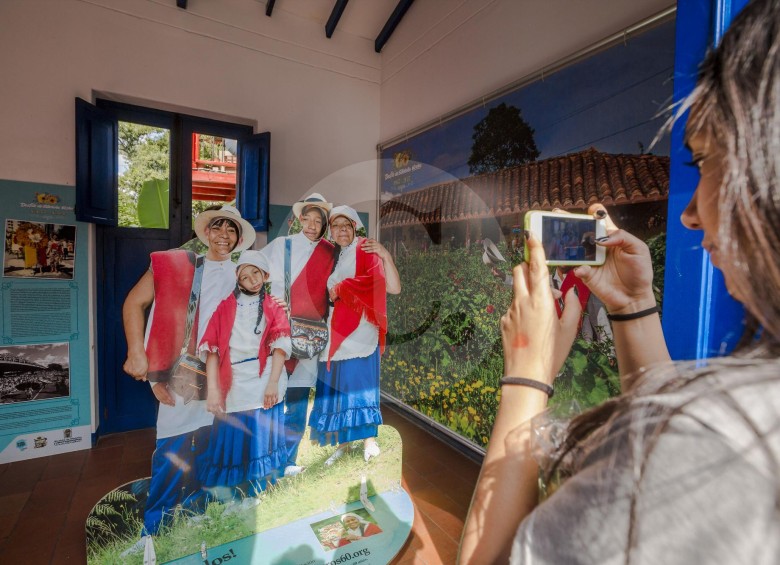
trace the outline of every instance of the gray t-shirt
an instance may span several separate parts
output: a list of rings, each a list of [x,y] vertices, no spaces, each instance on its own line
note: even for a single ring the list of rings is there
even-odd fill
[[[585,456],[580,469],[520,524],[513,546],[511,564],[694,564],[705,563],[758,565],[780,563],[780,467],[780,363],[776,361],[738,361],[731,359],[708,369],[700,378],[689,377],[687,385],[673,392],[641,395],[607,428],[608,434]]]

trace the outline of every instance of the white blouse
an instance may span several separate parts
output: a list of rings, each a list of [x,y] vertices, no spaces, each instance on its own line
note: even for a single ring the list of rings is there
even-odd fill
[[[257,357],[261,338],[266,326],[266,319],[264,315],[256,334],[255,328],[260,300],[258,296],[238,295],[236,315],[229,343],[233,377],[231,387],[225,399],[227,413],[263,408],[265,390],[269,382],[272,364],[272,354],[268,357],[262,375],[259,375],[259,361]],[[285,351],[285,359],[289,359],[291,352],[291,341],[289,335],[277,339],[271,343],[271,353],[275,348]],[[286,371],[283,367],[278,384],[278,402],[282,401],[286,392],[288,379]]]

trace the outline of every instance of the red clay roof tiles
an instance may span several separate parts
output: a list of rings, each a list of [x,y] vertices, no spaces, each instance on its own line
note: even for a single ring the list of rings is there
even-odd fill
[[[592,148],[584,151],[551,158],[464,179],[437,184],[397,196],[381,205],[381,227],[461,221],[468,219],[520,214],[530,209],[571,208],[583,209],[597,201],[608,205],[667,200],[669,187],[669,157],[646,154],[638,155],[601,153]]]

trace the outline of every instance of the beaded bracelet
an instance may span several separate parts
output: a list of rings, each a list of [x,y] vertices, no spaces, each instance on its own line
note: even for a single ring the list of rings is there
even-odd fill
[[[552,386],[542,382],[531,379],[521,377],[505,376],[500,379],[500,385],[517,385],[530,387],[541,391],[547,394],[548,398],[553,398],[554,390]]]
[[[624,321],[628,321],[648,316],[660,312],[658,305],[638,312],[627,314],[607,314],[607,318],[611,321],[615,321],[617,322]]]

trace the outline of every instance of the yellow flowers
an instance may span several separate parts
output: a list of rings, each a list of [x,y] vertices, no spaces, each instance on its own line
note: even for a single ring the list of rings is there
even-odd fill
[[[381,387],[421,413],[446,426],[458,434],[486,447],[498,406],[500,391],[497,387],[497,380],[501,372],[500,366],[483,366],[483,361],[478,361],[472,365],[457,365],[457,371],[448,372],[456,366],[426,366],[413,357],[402,360],[407,354],[402,348],[383,358],[381,364]],[[418,352],[408,351],[413,356]]]

